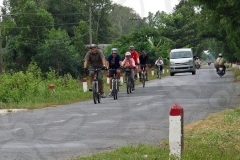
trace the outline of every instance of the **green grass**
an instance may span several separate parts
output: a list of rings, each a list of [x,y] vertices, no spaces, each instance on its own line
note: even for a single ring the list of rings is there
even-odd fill
[[[235,76],[236,79],[235,79],[238,83],[240,80],[240,69],[239,68],[229,67],[229,68],[235,75]]]
[[[237,109],[226,110],[222,112],[210,115],[209,117],[204,120],[199,121],[188,125],[184,127],[184,148],[183,153],[181,159],[184,160],[240,160],[240,108],[235,108]],[[141,144],[137,146],[125,146],[112,151],[90,155],[85,157],[78,158],[77,160],[130,160],[147,159],[154,160],[169,160],[169,149],[168,139],[155,145],[147,145]]]

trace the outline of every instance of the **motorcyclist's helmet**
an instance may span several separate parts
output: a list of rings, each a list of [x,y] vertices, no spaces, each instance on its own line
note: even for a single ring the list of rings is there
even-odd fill
[[[90,44],[89,47],[90,49],[95,48],[97,48],[97,45],[95,44]]]
[[[126,52],[125,55],[126,56],[131,56],[131,53],[130,52]]]
[[[117,48],[112,48],[111,53],[118,53],[118,52]]]
[[[136,48],[134,46],[130,46],[129,49],[130,50],[134,50]]]
[[[219,57],[222,57],[222,54],[220,52]]]

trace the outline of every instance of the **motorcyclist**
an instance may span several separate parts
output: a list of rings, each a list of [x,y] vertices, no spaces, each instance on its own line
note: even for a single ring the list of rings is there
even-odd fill
[[[225,67],[226,60],[223,58],[221,53],[220,53],[214,64],[214,65],[216,69],[217,74],[219,70],[219,66],[223,66],[223,72],[225,75],[226,65]]]

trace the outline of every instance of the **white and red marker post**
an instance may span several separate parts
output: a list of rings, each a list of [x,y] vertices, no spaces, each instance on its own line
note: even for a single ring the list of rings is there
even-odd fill
[[[151,71],[152,76],[154,76],[154,68],[152,68]]]
[[[87,90],[87,78],[83,78],[82,80],[83,86],[83,91],[86,92]]]
[[[169,118],[169,141],[170,157],[172,156],[175,158],[179,158],[180,160],[182,153],[184,141],[183,143],[183,109],[180,105],[176,104],[174,104],[171,108]]]
[[[107,84],[111,83],[110,82],[110,76],[108,72],[107,77]]]
[[[120,80],[123,84],[123,75],[124,74],[120,73]]]

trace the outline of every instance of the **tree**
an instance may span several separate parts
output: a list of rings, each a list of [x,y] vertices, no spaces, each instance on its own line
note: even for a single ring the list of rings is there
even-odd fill
[[[80,64],[78,59],[76,58],[78,57],[76,53],[75,47],[72,45],[70,45],[71,41],[70,38],[65,30],[57,29],[59,30],[52,29],[48,37],[43,44],[38,46],[38,54],[33,58],[34,60],[41,69],[44,72],[48,72],[50,68],[55,70],[58,74],[59,75],[63,75],[69,73],[73,76],[76,77],[78,76],[78,69]]]
[[[39,43],[43,42],[48,35],[49,31],[53,26],[53,19],[51,15],[47,11],[43,9],[38,9],[36,3],[32,0],[27,1],[23,0],[18,0],[18,6],[11,10],[12,18],[6,21],[3,27],[4,33],[3,31],[3,36],[8,36],[8,41],[16,43],[13,45],[8,45],[5,56],[9,57],[4,60],[12,60],[12,62],[6,61],[6,63],[12,63],[17,60],[22,64],[17,66],[20,68],[14,68],[17,70],[25,70],[28,65],[32,61],[32,57],[36,55],[36,47]],[[18,54],[10,54],[16,52]],[[9,58],[10,55],[14,57]]]

